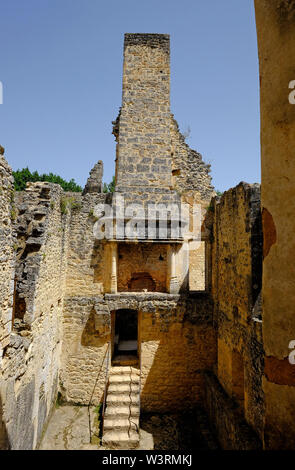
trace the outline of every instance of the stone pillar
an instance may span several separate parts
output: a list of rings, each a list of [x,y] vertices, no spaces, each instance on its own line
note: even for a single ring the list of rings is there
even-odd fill
[[[118,260],[117,251],[117,243],[112,243],[111,248],[111,292],[112,294],[116,294],[117,292],[117,258]]]
[[[176,255],[175,248],[171,245],[169,250],[170,258],[170,279],[169,292],[172,294],[177,294],[179,291],[179,286],[178,279],[176,273]]]

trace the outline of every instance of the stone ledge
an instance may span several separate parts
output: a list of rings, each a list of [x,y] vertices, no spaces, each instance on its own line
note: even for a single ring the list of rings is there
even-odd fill
[[[170,301],[177,301],[180,299],[181,295],[177,294],[161,293],[157,292],[120,292],[116,294],[105,294],[105,300],[109,300],[114,301],[123,299],[143,301],[155,300]]]

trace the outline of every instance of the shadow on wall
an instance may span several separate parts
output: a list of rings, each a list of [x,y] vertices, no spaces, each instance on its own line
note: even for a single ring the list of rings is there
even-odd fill
[[[3,409],[1,397],[0,398],[0,450],[9,450],[10,446],[9,445],[9,441],[5,423],[4,424],[3,417]]]
[[[163,311],[159,310],[153,313],[141,313],[141,332],[140,336],[141,346],[142,370],[143,383],[141,399],[142,411],[147,412],[177,412],[191,409],[203,402],[204,380],[204,372],[211,369],[216,360],[215,333],[212,323],[200,320],[204,306],[200,306],[200,313],[197,306],[196,312],[186,312],[191,306],[176,305],[178,307]],[[199,302],[205,302],[209,308],[205,295]]]
[[[86,347],[102,349],[106,347],[101,356],[100,361],[96,364],[97,370],[93,386],[90,390],[90,396],[88,402],[88,407],[94,404],[93,401],[98,386],[101,381],[105,382],[104,381],[105,373],[105,365],[107,361],[110,323],[109,322],[109,315],[99,315],[99,326],[96,321],[98,316],[96,312],[93,306],[81,336],[81,346]],[[98,398],[98,402],[101,403],[103,398],[103,392]]]
[[[109,322],[107,321],[103,324],[98,328],[95,322],[96,314],[94,307],[91,310],[91,311],[82,334],[81,339],[81,346],[87,346],[100,348],[104,346],[109,339],[108,337],[109,333]],[[103,320],[103,316],[101,315],[101,319]]]
[[[94,240],[91,257],[91,262],[90,266],[93,270],[94,271],[93,276],[93,282],[96,283],[103,282],[103,279],[101,265],[103,258],[104,253],[103,250],[103,245],[100,240]]]

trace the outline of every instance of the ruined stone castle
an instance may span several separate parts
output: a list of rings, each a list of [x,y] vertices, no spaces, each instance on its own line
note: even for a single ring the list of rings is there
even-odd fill
[[[290,171],[277,163],[263,171],[261,204],[260,185],[241,183],[218,198],[211,183],[210,166],[205,164],[201,155],[187,146],[170,109],[170,36],[159,34],[126,34],[124,42],[123,91],[119,115],[113,123],[113,131],[116,141],[115,193],[102,193],[103,164],[99,161],[91,171],[83,193],[66,193],[57,185],[49,183],[28,183],[25,191],[16,193],[13,188],[12,172],[1,150],[0,163],[1,248],[0,305],[0,441],[2,449],[37,449],[58,395],[66,404],[95,405],[104,402],[103,444],[107,447],[137,448],[139,440],[140,413],[181,411],[203,407],[223,449],[291,448],[295,442],[294,413],[294,370],[288,361],[288,343],[294,336],[292,311],[286,312],[295,289],[288,274],[289,242],[278,226],[286,219],[277,210],[279,203],[271,172]],[[123,199],[126,206],[133,204],[143,209],[137,222],[147,234],[145,222],[149,204],[169,205],[174,208],[189,207],[189,227],[195,206],[199,207],[202,224],[197,245],[189,228],[184,234],[172,230],[173,218],[170,213],[166,237],[158,238],[162,218],[156,214],[152,235],[132,238],[114,229],[119,219],[125,227],[132,218],[132,213],[121,212],[119,201]],[[265,46],[259,33],[266,14],[269,30],[276,30],[281,41],[274,0],[267,3],[257,0],[258,35],[262,74],[268,74],[269,45]],[[265,94],[272,93],[262,79],[262,143],[269,153],[274,138],[268,128],[269,110],[264,109]],[[110,227],[112,236],[99,239],[95,235],[102,218],[98,209],[103,203],[112,208],[112,218],[105,217],[105,228]],[[279,293],[280,273],[284,273],[285,290]],[[276,134],[283,133],[287,148],[289,136],[279,127]],[[295,42],[285,33],[286,48]],[[288,183],[284,181],[282,191],[287,191]],[[272,50],[271,63],[277,60]],[[285,60],[280,56],[282,70]]]

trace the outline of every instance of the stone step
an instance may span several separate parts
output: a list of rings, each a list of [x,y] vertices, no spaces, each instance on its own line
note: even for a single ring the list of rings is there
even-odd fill
[[[129,418],[129,416],[134,417],[139,417],[140,413],[140,411],[139,406],[130,406],[132,407],[126,406],[110,406],[110,405],[106,407],[104,418]]]
[[[131,366],[139,368],[138,367],[139,361],[137,357],[134,357],[134,355],[118,355],[120,356],[116,356],[112,361],[112,366]]]
[[[139,369],[131,366],[114,366],[116,367],[111,367],[110,371],[110,375],[131,375],[129,374],[139,375],[140,372]]]
[[[128,419],[126,418],[105,418],[104,421],[104,432],[111,430],[123,430],[127,431],[131,430],[138,431],[139,427],[139,418],[137,417],[136,417]]]
[[[108,388],[107,393],[110,394],[131,393],[139,393],[139,383],[118,383],[114,382],[116,383],[111,383]]]
[[[139,434],[133,430],[129,433],[125,431],[115,431],[109,431],[104,434],[102,441],[104,447],[116,449],[132,449],[136,448],[139,444]]]
[[[139,394],[137,393],[132,393],[129,395],[128,393],[124,393],[118,394],[112,393],[114,394],[108,394],[106,400],[107,406],[129,406],[130,404],[135,405],[139,405]]]
[[[130,383],[135,384],[139,384],[139,376],[134,374],[131,375],[131,376],[120,374],[121,375],[117,374],[112,375],[112,373],[109,377],[109,383],[111,384],[115,383],[118,384],[122,383],[123,384]]]

